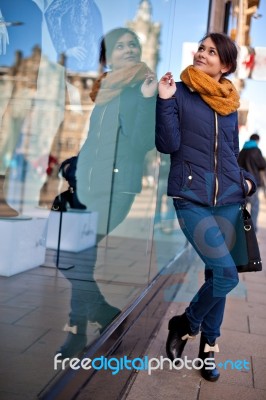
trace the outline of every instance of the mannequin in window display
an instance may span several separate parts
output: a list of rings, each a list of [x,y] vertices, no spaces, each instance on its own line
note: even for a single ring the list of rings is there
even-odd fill
[[[9,179],[5,179],[6,172],[9,167],[11,159],[19,152],[19,159],[25,160],[23,165],[27,166],[26,172],[18,176],[16,167],[16,179],[24,182],[23,198],[19,200],[21,211],[25,212],[24,204],[43,203],[39,198],[42,194],[42,185],[47,186],[47,180],[45,163],[48,167],[50,151],[54,139],[64,118],[65,100],[65,85],[67,89],[70,105],[74,102],[77,112],[82,113],[79,90],[65,80],[65,66],[58,64],[59,57],[63,51],[68,58],[66,62],[71,70],[82,71],[98,70],[98,53],[99,39],[102,34],[102,23],[100,11],[93,0],[64,1],[58,0],[32,0],[40,9],[43,15],[42,28],[42,47],[37,57],[37,47],[35,47],[33,56],[38,65],[37,74],[30,78],[36,81],[31,88],[14,85],[9,81],[5,83],[5,90],[1,90],[1,112],[2,116],[8,106],[8,113],[5,117],[6,123],[5,135],[2,141],[1,157],[0,196],[4,199],[4,180],[12,184],[12,193],[16,193],[21,196],[20,186],[14,181],[11,175]],[[18,215],[18,211],[12,208],[6,201],[2,199],[0,211],[0,216],[13,217]],[[0,26],[1,42],[4,51],[8,39],[5,27]],[[86,36],[89,41],[88,51],[84,52],[81,44]],[[27,71],[29,75],[33,71]]]
[[[5,94],[6,107],[3,113],[2,124],[1,169],[2,180],[8,176],[5,180],[12,192],[12,204],[16,197],[15,209],[19,204],[21,213],[25,212],[25,207],[38,204],[39,193],[42,182],[42,176],[41,171],[45,172],[45,165],[48,161],[50,147],[54,136],[63,120],[65,99],[64,92],[64,68],[60,65],[52,63],[46,58],[42,58],[40,65],[41,51],[36,46],[33,51],[34,66],[39,67],[33,76],[33,68],[28,69],[26,73],[31,77],[31,85],[20,83],[20,79],[23,74],[23,69],[28,67],[25,59],[21,59],[20,64],[16,65],[15,78],[10,96],[6,89]],[[12,165],[22,159],[20,167],[12,170]],[[17,211],[13,214],[10,210],[4,214],[8,217],[19,215]],[[24,189],[20,190],[22,184]]]
[[[64,53],[66,57],[66,69],[73,71],[97,71],[98,67],[98,48],[102,32],[102,21],[101,14],[94,0],[49,0],[47,6],[43,11],[48,30],[54,47],[58,55]],[[32,0],[39,4],[41,0]]]
[[[56,61],[64,53],[64,65],[67,70],[75,73],[93,71],[98,71],[98,63],[99,43],[103,32],[102,23],[102,19],[100,11],[94,0],[46,0],[33,0],[38,6],[43,14],[43,22],[42,26],[43,36],[43,41],[42,46],[44,54],[49,54],[49,59]],[[69,100],[71,111],[79,114],[83,113],[80,96],[78,88],[69,82],[64,74],[65,83]],[[45,190],[49,185],[51,178],[47,174],[46,179],[40,192],[40,197],[39,204],[47,207],[47,203]]]
[[[0,55],[5,54],[6,54],[6,47],[9,43],[9,38],[7,30],[5,25],[5,21],[1,11],[1,8],[0,10]]]
[[[78,156],[76,175],[77,185],[77,194],[80,201],[87,206],[88,210],[98,212],[98,240],[104,237],[122,222],[128,214],[134,201],[136,194],[141,192],[145,154],[154,147],[155,123],[155,107],[157,88],[157,81],[154,73],[141,61],[141,48],[138,38],[134,32],[126,28],[117,28],[106,34],[101,43],[99,62],[104,70],[109,70],[101,75],[92,88],[91,97],[95,104],[91,117],[88,136]],[[93,256],[96,260],[96,248],[94,255],[92,248],[90,264],[86,268],[87,280],[79,281],[79,289],[75,280],[72,281],[72,291],[70,321],[66,328],[69,332],[66,341],[58,351],[63,357],[69,357],[83,349],[87,342],[86,333],[87,322],[97,322],[100,326],[100,333],[113,319],[121,310],[107,303],[93,278],[94,273]],[[73,270],[64,272],[66,277],[73,275]]]
[[[5,192],[4,188],[5,178],[5,164],[3,148],[0,153],[0,217],[16,217],[19,213],[9,205],[6,200]],[[1,122],[5,111],[12,93],[12,83],[9,81],[0,81],[0,118]],[[6,55],[6,47],[9,43],[9,39],[8,32],[5,25],[5,20],[0,9],[0,55]]]
[[[64,69],[61,65],[50,61],[47,55],[43,56],[40,48],[33,43],[34,47],[28,63],[28,58],[24,58],[22,51],[17,51],[15,62],[10,69],[6,79],[1,84],[5,89],[0,91],[4,105],[1,109],[1,136],[0,171],[1,175],[0,182],[0,195],[7,198],[12,207],[8,205],[6,201],[1,203],[0,215],[8,218],[18,216],[18,211],[24,213],[26,205],[38,202],[39,191],[42,184],[42,176],[39,171],[46,171],[42,168],[48,158],[51,142],[63,118],[65,98],[64,89]],[[28,11],[31,12],[33,7],[30,1]],[[35,31],[37,39],[39,38],[38,31]],[[38,19],[34,28],[38,27]],[[29,30],[33,28],[30,24]]]

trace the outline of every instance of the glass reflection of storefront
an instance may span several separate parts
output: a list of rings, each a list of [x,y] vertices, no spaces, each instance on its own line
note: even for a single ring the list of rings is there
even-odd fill
[[[175,41],[180,21],[188,16],[189,8],[174,1],[135,0],[128,2],[117,0],[111,3],[101,0],[10,0],[1,3],[0,36],[0,103],[1,107],[0,148],[0,227],[1,234],[0,277],[2,318],[1,322],[1,357],[8,365],[2,365],[0,392],[7,397],[11,394],[20,398],[71,398],[89,377],[54,368],[54,356],[59,353],[65,358],[85,354],[95,355],[104,350],[106,355],[120,343],[119,352],[135,352],[127,347],[126,332],[142,339],[144,345],[169,304],[188,263],[186,241],[178,226],[173,207],[166,194],[170,157],[156,153],[154,142],[156,86],[154,72],[161,76],[173,62],[173,52],[181,54],[181,46],[176,48]],[[103,35],[119,27],[124,28],[106,38],[105,56],[99,61],[100,42]],[[67,395],[57,390],[66,382],[75,382]],[[128,47],[128,55],[119,56],[124,47]],[[190,41],[189,23],[186,28],[187,40]],[[206,17],[209,3],[205,0]],[[64,165],[60,171],[61,162],[69,159]]]

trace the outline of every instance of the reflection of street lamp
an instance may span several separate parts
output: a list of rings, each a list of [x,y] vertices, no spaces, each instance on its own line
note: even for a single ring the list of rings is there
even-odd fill
[[[256,13],[251,16],[255,19],[258,19],[262,17],[264,15],[257,13]]]
[[[25,23],[17,21],[12,22],[4,21],[4,20],[0,18],[0,27],[3,26],[8,27],[13,26],[17,26],[22,25]]]
[[[5,54],[6,54],[6,48],[9,43],[9,38],[8,34],[7,27],[24,25],[23,24],[23,22],[15,21],[14,22],[10,21],[5,21],[0,10],[0,55]]]

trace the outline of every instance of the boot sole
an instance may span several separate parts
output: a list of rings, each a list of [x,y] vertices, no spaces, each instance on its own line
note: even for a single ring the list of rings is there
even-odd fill
[[[205,374],[201,373],[202,378],[203,378],[207,381],[214,382],[218,380],[220,376],[220,375],[213,377],[208,377],[203,375]]]

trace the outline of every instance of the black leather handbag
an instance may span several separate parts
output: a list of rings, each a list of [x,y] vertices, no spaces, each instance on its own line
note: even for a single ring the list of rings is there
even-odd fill
[[[237,252],[242,251],[240,264],[236,262],[237,266],[237,269],[239,273],[245,272],[262,271],[262,263],[257,239],[256,234],[252,220],[249,212],[244,205],[242,208],[242,219],[240,229],[244,231],[244,235],[241,235],[241,239],[243,242],[240,249],[239,247]]]

